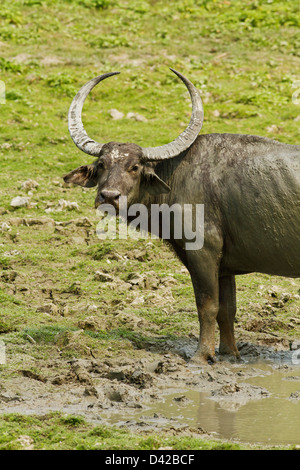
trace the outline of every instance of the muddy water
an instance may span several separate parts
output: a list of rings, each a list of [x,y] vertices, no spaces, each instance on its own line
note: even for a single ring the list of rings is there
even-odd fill
[[[187,423],[191,426],[202,426],[207,432],[215,433],[216,437],[231,439],[237,439],[243,442],[271,444],[300,444],[300,403],[289,398],[291,394],[300,390],[300,372],[291,379],[281,372],[275,372],[268,376],[252,378],[246,382],[263,387],[272,394],[260,401],[255,400],[239,405],[229,403],[215,402],[211,399],[210,394],[204,392],[188,391],[184,393],[187,399],[187,405],[181,405],[177,403],[178,393],[169,396],[163,404],[150,410],[162,413],[170,418],[178,419],[182,422]]]
[[[244,384],[262,388],[261,396],[250,400],[248,398],[232,399],[232,396],[216,397],[210,392],[206,392],[188,389],[174,391],[170,390],[164,397],[160,403],[151,404],[146,411],[132,413],[131,417],[142,425],[151,423],[157,426],[166,422],[187,425],[190,429],[199,428],[203,429],[213,437],[255,444],[282,445],[300,445],[300,366],[292,369],[284,366],[274,370],[274,364],[270,365],[265,363],[252,364],[248,367],[255,367],[261,370],[261,375],[243,380]],[[115,424],[126,424],[123,420],[125,416],[116,414],[110,420]]]
[[[231,436],[250,442],[258,442],[276,444],[300,444],[300,404],[299,399],[293,398],[300,395],[300,369],[296,374],[284,373],[281,371],[274,372],[268,376],[252,378],[247,382],[266,388],[272,395],[259,402],[250,402],[240,409],[235,413],[234,426]]]
[[[124,427],[135,432],[169,432],[175,434],[231,440],[246,443],[269,445],[300,445],[300,351],[275,351],[271,348],[257,346],[244,342],[242,361],[238,363],[220,359],[215,365],[198,366],[192,365],[176,353],[153,353],[145,352],[145,356],[138,360],[130,358],[121,359],[117,358],[107,361],[92,359],[73,359],[66,362],[62,360],[59,375],[50,360],[39,375],[23,369],[19,374],[0,378],[0,413],[45,414],[52,410],[79,415],[96,424],[111,424]]]

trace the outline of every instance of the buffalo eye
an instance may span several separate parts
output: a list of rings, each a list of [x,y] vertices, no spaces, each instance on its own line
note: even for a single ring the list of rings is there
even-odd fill
[[[101,160],[99,160],[97,165],[100,170],[104,169],[104,162]]]
[[[135,166],[131,167],[129,171],[135,173],[138,171],[139,167],[138,165],[133,165]]]

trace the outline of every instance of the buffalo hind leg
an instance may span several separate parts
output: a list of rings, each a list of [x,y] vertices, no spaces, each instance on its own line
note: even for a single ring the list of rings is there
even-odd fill
[[[220,331],[220,335],[219,354],[228,354],[233,355],[238,358],[240,357],[235,341],[234,330],[234,323],[236,312],[236,295],[235,276],[225,276],[219,278],[219,309],[217,319]]]

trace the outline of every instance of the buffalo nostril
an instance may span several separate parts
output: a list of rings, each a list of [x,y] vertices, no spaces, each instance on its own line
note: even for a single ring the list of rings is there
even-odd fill
[[[102,197],[104,201],[112,202],[118,200],[121,194],[119,191],[115,190],[104,190],[100,192],[100,196]]]
[[[119,198],[121,194],[118,190],[117,192],[115,192],[112,196],[113,199],[115,200],[119,199]]]

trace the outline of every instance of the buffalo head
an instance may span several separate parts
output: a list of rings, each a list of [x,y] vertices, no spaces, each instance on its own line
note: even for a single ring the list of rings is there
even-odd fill
[[[64,177],[65,182],[71,182],[86,187],[90,187],[97,186],[97,193],[95,201],[95,208],[104,203],[112,204],[118,211],[120,196],[126,196],[129,204],[134,200],[139,199],[139,193],[149,192],[151,194],[156,194],[167,193],[171,188],[157,176],[151,163],[143,162],[142,155],[143,157],[142,148],[135,144],[125,143],[111,142],[103,145],[99,157],[93,164],[82,166],[72,171]]]
[[[78,148],[90,155],[98,157],[94,163],[82,166],[68,173],[64,178],[65,182],[71,182],[86,187],[97,186],[97,194],[95,202],[96,207],[103,203],[110,203],[118,210],[120,196],[126,196],[129,204],[137,199],[141,190],[153,194],[167,193],[170,187],[155,174],[155,165],[158,161],[175,157],[190,147],[198,135],[203,123],[203,108],[199,93],[192,83],[179,73],[171,69],[183,82],[189,91],[192,103],[192,116],[188,126],[174,141],[162,146],[143,148],[135,144],[112,142],[104,144],[95,141],[88,137],[82,123],[81,114],[84,102],[90,91],[101,81],[118,73],[110,73],[94,78],[84,85],[74,98],[69,111],[69,129],[71,137]]]

